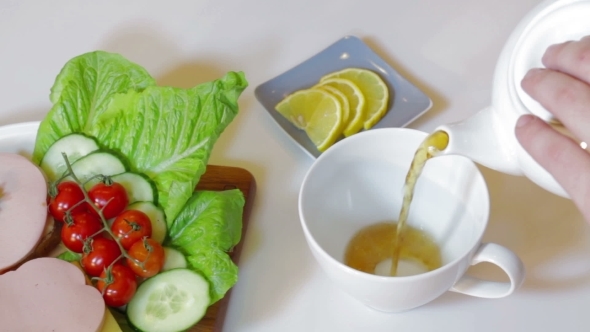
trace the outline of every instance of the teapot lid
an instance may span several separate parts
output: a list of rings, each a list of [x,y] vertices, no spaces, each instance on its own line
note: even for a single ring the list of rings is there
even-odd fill
[[[514,80],[512,83],[520,100],[525,108],[530,112],[549,122],[558,123],[557,119],[541,105],[530,97],[521,87],[520,82],[529,69],[543,67],[541,60],[546,49],[553,44],[561,43],[571,40],[578,40],[585,36],[590,35],[590,0],[559,0],[548,6],[542,6],[540,10],[524,29],[516,43],[511,59],[509,68],[512,72],[508,75]]]

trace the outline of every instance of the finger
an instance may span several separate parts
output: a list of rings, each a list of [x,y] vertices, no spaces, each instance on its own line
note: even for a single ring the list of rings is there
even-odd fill
[[[542,120],[532,115],[524,115],[518,120],[515,132],[517,139],[526,151],[531,155],[533,159],[549,172],[570,196],[574,202],[583,214],[586,220],[590,221],[590,169],[590,154],[584,150],[575,142],[569,138],[557,132]]]
[[[590,36],[587,36],[578,41],[569,41],[564,43],[553,45],[547,49],[542,59],[543,64],[549,69],[560,71],[590,84]]]
[[[552,70],[544,69],[533,69],[526,74],[521,83],[523,90],[555,116],[563,124],[578,138],[583,141],[590,142],[590,85],[576,79],[566,74]]]

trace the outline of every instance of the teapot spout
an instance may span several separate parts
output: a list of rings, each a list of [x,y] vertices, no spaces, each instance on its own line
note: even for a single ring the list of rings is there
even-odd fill
[[[462,155],[482,165],[500,172],[513,175],[524,175],[519,165],[515,151],[511,149],[513,142],[509,142],[509,139],[512,135],[502,128],[497,120],[490,106],[481,110],[469,118],[463,121],[439,126],[435,131],[439,130],[447,133],[449,137],[449,142],[447,148],[440,152],[440,155]]]

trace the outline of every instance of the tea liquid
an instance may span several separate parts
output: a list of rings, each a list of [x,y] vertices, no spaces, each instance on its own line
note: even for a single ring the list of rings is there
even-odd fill
[[[410,206],[413,196],[415,185],[427,160],[435,156],[436,152],[444,150],[448,144],[448,134],[442,131],[437,131],[428,136],[420,145],[415,154],[405,180],[403,201],[397,224],[389,223],[371,225],[360,230],[353,238],[349,244],[345,254],[345,264],[359,270],[375,274],[375,267],[389,258],[389,276],[398,276],[398,266],[400,258],[408,262],[420,262],[427,271],[435,269],[441,266],[440,250],[427,234],[419,230],[406,226]],[[389,230],[393,228],[393,235]]]
[[[349,243],[345,255],[345,264],[357,270],[372,274],[385,275],[390,275],[391,257],[393,248],[398,248],[398,257],[401,262],[398,275],[411,275],[426,272],[440,267],[442,263],[439,249],[435,242],[423,231],[406,225],[399,245],[397,241],[397,230],[398,224],[393,222],[382,222],[370,225],[360,230]]]

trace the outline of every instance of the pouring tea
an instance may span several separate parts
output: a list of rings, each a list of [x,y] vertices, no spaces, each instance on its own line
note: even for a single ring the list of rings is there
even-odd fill
[[[401,252],[410,229],[404,229],[416,182],[427,160],[435,155],[462,154],[479,163],[502,172],[517,175],[524,175],[545,189],[561,196],[568,197],[569,192],[574,194],[573,200],[584,214],[589,217],[585,202],[584,179],[575,173],[585,173],[583,163],[590,163],[590,155],[583,151],[588,143],[582,142],[577,147],[575,134],[581,139],[590,139],[585,133],[590,122],[583,123],[584,116],[579,114],[587,114],[587,104],[590,100],[590,59],[585,55],[590,54],[590,36],[580,39],[590,32],[590,21],[584,19],[590,12],[590,1],[547,1],[529,14],[512,34],[500,56],[496,69],[492,104],[465,121],[439,127],[422,142],[412,161],[404,186],[404,198],[394,237],[390,241],[391,250],[390,271],[385,275],[396,276]],[[411,260],[430,270],[438,267],[427,264],[427,259],[409,255]],[[368,232],[368,228],[360,231],[350,243],[362,248],[356,241]],[[547,106],[562,117],[567,128],[561,124],[554,115],[542,106]],[[539,64],[547,65],[547,69],[530,70]],[[569,162],[559,161],[563,153]],[[546,137],[530,137],[532,129],[535,136],[540,134]],[[533,129],[523,127],[534,122]],[[432,252],[427,251],[429,257],[437,257]],[[563,43],[563,37],[574,40]],[[533,114],[543,121],[534,121]],[[583,187],[575,191],[571,187]],[[548,49],[547,41],[553,45]],[[375,234],[388,234],[384,231]],[[570,28],[562,30],[563,25]],[[564,108],[575,110],[567,112]],[[556,34],[556,25],[560,27]],[[555,156],[546,157],[547,153]],[[569,191],[563,189],[562,183]]]
[[[529,138],[524,127],[528,121],[517,121],[524,114],[535,115],[547,124],[537,121],[536,133],[545,130],[546,140],[552,139],[553,150],[561,150],[570,147],[567,153],[572,163],[590,161],[590,156],[584,150],[586,142],[579,143],[582,148],[574,145],[575,136],[542,106],[548,104],[553,112],[565,107],[575,109],[577,104],[590,101],[590,60],[584,55],[590,53],[590,38],[558,44],[553,43],[571,39],[576,40],[590,32],[590,21],[576,15],[590,15],[590,1],[547,1],[529,14],[514,31],[501,54],[496,69],[492,104],[465,121],[439,127],[422,142],[413,160],[404,185],[404,198],[394,237],[391,241],[390,270],[387,275],[396,276],[401,252],[410,229],[404,229],[415,184],[427,160],[435,155],[462,154],[479,163],[502,172],[514,175],[525,175],[545,189],[561,196],[568,197],[569,193],[560,185],[564,182],[571,193],[571,183],[565,182],[571,175],[564,176],[559,168],[574,170],[571,165],[557,165],[547,168],[541,166],[555,165],[551,157],[547,158],[548,150],[539,151],[539,147],[549,149],[548,144],[530,142],[538,137]],[[562,111],[564,122],[582,139],[590,139],[583,136],[590,123],[586,123],[584,129],[576,131],[577,123],[572,124],[567,112]],[[428,267],[427,260],[410,256],[411,260],[420,262],[423,267]],[[584,213],[585,204],[579,204],[584,197],[572,197]],[[539,69],[533,70],[540,63],[548,66],[546,70]],[[559,32],[555,33],[555,25],[560,22]],[[580,113],[587,113],[586,107],[581,107]],[[555,45],[546,51],[548,42]],[[525,145],[515,136],[518,132]],[[569,30],[562,31],[562,26],[568,26]],[[566,98],[559,97],[559,93],[566,94]],[[533,151],[535,155],[529,155],[528,151]],[[570,23],[579,21],[582,25]],[[573,154],[581,155],[576,159]],[[358,233],[364,234],[365,228]],[[437,257],[431,253],[428,257]],[[535,117],[528,117],[529,121]]]

